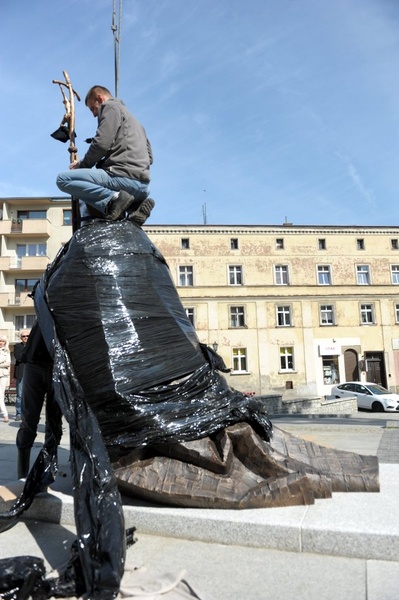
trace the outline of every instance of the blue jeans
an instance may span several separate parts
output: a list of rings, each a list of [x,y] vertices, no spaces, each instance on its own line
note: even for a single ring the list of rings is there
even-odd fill
[[[145,183],[127,177],[113,176],[109,174],[104,170],[95,168],[89,169],[75,169],[60,173],[57,178],[56,183],[59,189],[68,194],[81,200],[105,214],[107,205],[113,198],[116,192],[123,190],[134,196],[135,199],[139,201],[143,200],[148,196],[149,190],[149,183]]]

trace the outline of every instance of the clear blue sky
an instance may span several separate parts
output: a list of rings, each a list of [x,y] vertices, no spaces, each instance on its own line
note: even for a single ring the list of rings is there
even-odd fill
[[[399,225],[399,0],[191,0],[123,0],[119,95],[145,127],[154,149],[151,194],[156,201],[150,224],[202,224],[205,203],[208,224],[282,224],[286,219],[298,225]],[[76,105],[77,146],[81,157],[87,149],[84,139],[94,134],[96,121],[84,105],[84,97],[91,84],[102,84],[114,91],[114,48],[111,28],[113,0],[13,0],[2,3],[0,16],[1,156],[0,196],[61,195],[54,183],[57,173],[69,167],[67,147],[49,136],[59,125],[64,111],[59,87],[51,83],[66,70],[83,100]]]

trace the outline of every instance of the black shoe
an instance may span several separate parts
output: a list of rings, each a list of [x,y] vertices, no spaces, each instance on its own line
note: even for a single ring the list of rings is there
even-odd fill
[[[133,196],[122,190],[119,192],[119,196],[115,199],[110,202],[107,207],[106,218],[108,220],[115,221],[123,217],[125,212],[128,208],[135,200],[134,196]]]
[[[147,198],[141,202],[137,209],[132,212],[128,212],[128,218],[132,220],[142,226],[150,215],[152,210],[155,205],[155,201],[151,198]]]

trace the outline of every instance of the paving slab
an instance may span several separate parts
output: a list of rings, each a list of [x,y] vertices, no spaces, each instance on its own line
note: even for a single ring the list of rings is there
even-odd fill
[[[204,600],[299,600],[384,600],[399,600],[399,571],[391,562],[351,559],[314,554],[276,551],[258,548],[206,543],[163,536],[150,536],[137,531],[135,535],[137,541],[127,552],[127,568],[145,568],[149,574],[185,572],[187,581],[199,592]],[[0,558],[28,554],[44,558],[48,577],[56,576],[58,569],[62,569],[68,559],[70,546],[75,538],[75,528],[30,520],[20,521],[12,530],[1,533]]]
[[[399,525],[395,524],[399,506],[399,420],[386,415],[375,416],[369,414],[341,419],[274,419],[277,426],[301,437],[341,449],[379,456],[381,493],[334,493],[332,498],[316,500],[315,505],[283,508],[235,510],[183,509],[162,506],[124,497],[125,526],[135,526],[137,542],[128,552],[128,559],[150,570],[173,571],[186,569],[188,581],[196,586],[206,600],[276,600],[297,600],[302,597],[311,600],[399,600]],[[49,571],[65,563],[75,533],[72,488],[69,470],[69,447],[67,434],[60,449],[60,471],[65,476],[58,476],[49,494],[42,494],[37,497],[23,520],[0,536],[0,558],[26,553],[45,556]],[[19,490],[22,482],[15,482],[16,456],[15,442],[16,424],[0,424],[0,482]],[[44,438],[40,430],[34,450],[37,454]]]

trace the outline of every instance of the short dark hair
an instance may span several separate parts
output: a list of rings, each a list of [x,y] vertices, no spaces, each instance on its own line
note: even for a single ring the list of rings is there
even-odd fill
[[[106,87],[98,85],[93,85],[89,90],[86,95],[85,102],[86,107],[88,103],[88,100],[92,97],[97,95],[98,94],[109,95],[107,96],[112,97],[111,93]]]

